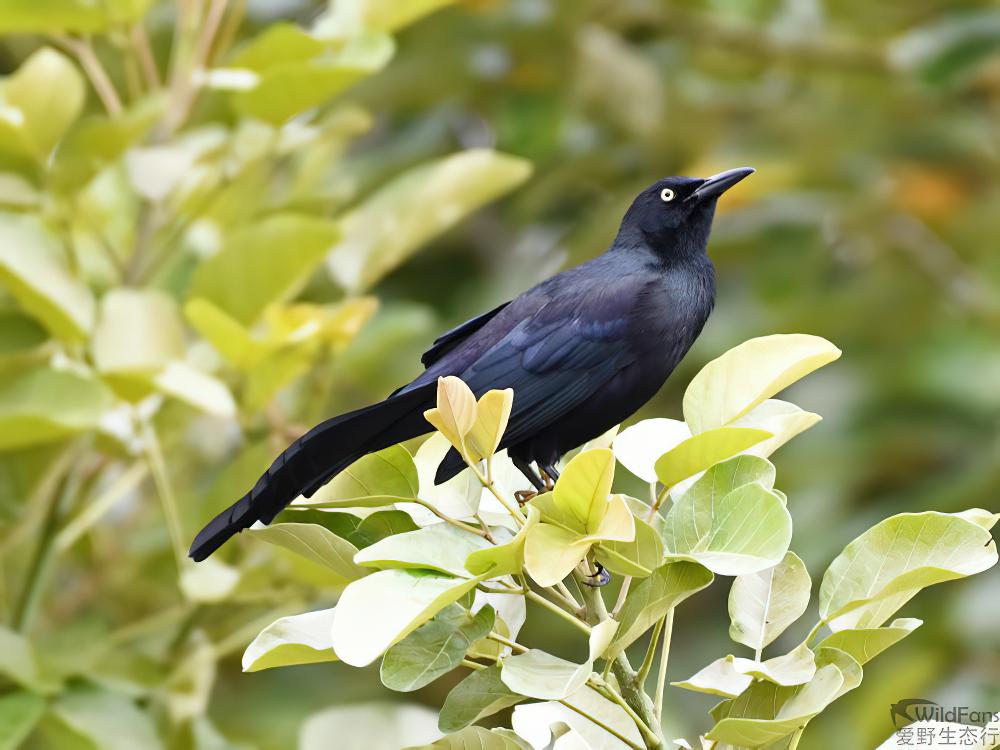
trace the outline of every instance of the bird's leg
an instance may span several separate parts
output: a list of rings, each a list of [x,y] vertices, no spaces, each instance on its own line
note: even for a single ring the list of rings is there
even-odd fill
[[[515,492],[515,499],[522,505],[527,502],[539,493],[545,491],[545,486],[542,480],[533,469],[528,461],[519,456],[510,455],[513,465],[531,482],[535,489],[533,490],[524,490]]]
[[[554,462],[539,466],[545,481],[546,489],[550,491],[554,488],[555,484],[559,477],[559,473],[554,464]]]
[[[612,577],[609,571],[600,563],[595,560],[594,564],[596,571],[593,575],[587,576],[587,580],[582,581],[584,584],[593,588],[602,587],[606,585],[610,582]]]

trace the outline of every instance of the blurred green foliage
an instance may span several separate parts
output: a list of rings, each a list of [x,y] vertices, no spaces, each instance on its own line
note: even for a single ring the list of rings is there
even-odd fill
[[[747,163],[759,172],[721,205],[710,251],[719,273],[719,303],[695,349],[645,415],[677,416],[684,385],[705,361],[752,335],[795,330],[823,335],[845,350],[845,359],[796,389],[794,400],[827,419],[777,458],[804,563],[815,574],[859,531],[900,510],[998,508],[1000,391],[999,129],[1000,13],[994,3],[946,0],[880,4],[852,0],[628,1],[486,0],[345,0],[328,9],[304,2],[0,0],[0,385],[0,676],[11,688],[0,701],[0,718],[33,747],[287,748],[310,713],[339,703],[386,697],[373,677],[332,664],[243,676],[236,657],[265,623],[337,592],[337,584],[308,564],[246,540],[228,547],[218,562],[194,569],[183,555],[200,523],[239,496],[288,440],[323,417],[380,397],[418,370],[418,356],[438,330],[509,298],[557,269],[603,250],[632,194],[665,173],[704,174]],[[996,572],[925,595],[904,612],[929,623],[871,666],[863,695],[848,695],[809,729],[816,747],[869,747],[888,735],[888,704],[913,695],[982,708],[1000,708],[1000,582]],[[701,620],[697,605],[676,623],[672,679],[695,672],[726,638],[726,622]],[[711,700],[672,690],[664,721],[690,737]],[[304,749],[331,736],[322,713],[301,730]],[[451,685],[434,683],[422,695],[437,705]],[[717,607],[726,589],[711,589],[702,607]]]

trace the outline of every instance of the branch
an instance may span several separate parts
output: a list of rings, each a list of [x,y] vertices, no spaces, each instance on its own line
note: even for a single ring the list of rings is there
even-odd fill
[[[56,43],[75,55],[88,77],[107,112],[113,116],[119,115],[123,110],[122,103],[117,91],[95,52],[89,38],[80,39],[64,34],[56,34],[51,37]]]
[[[668,660],[672,634],[674,615],[674,610],[672,607],[663,619],[663,639],[654,702],[654,716],[658,725],[662,719],[662,708],[665,689]]]

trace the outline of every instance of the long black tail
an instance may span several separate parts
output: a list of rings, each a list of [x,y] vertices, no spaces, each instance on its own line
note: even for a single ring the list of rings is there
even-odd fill
[[[318,425],[294,442],[277,458],[246,495],[214,518],[198,533],[188,555],[197,562],[205,559],[231,537],[258,521],[268,523],[298,495],[309,497],[320,487],[360,457],[431,431],[432,427],[423,419],[423,411],[433,406],[436,383],[431,383],[394,395],[379,403],[332,418]]]

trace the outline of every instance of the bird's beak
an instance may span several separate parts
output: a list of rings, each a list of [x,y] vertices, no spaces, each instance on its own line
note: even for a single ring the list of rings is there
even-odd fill
[[[708,178],[686,199],[694,202],[700,202],[718,196],[757,170],[747,167],[726,170]]]

